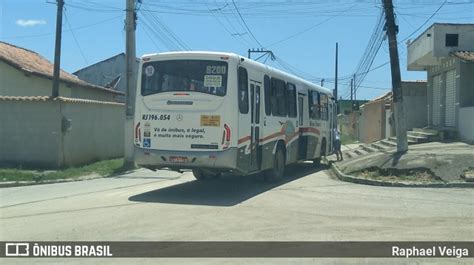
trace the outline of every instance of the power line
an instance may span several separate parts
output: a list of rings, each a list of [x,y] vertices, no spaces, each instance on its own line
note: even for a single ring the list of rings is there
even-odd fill
[[[354,93],[357,93],[358,87],[362,84],[374,61],[376,56],[378,53],[383,42],[384,36],[383,32],[384,26],[384,13],[381,11],[375,27],[368,44],[362,56],[354,73],[354,77],[358,77],[354,82]]]
[[[78,30],[94,26],[107,22],[123,17],[123,15],[118,15],[120,16],[116,16],[90,24],[73,28],[71,28],[67,30],[63,30],[62,32],[68,32],[72,30]],[[52,32],[50,33],[36,34],[30,35],[12,36],[0,37],[3,39],[13,39],[30,38],[48,36],[56,34],[54,33],[56,32]]]
[[[144,23],[147,28],[167,47],[172,50],[190,50],[190,47],[183,41],[162,21],[156,16],[151,12],[150,13],[147,9],[143,9],[139,11],[143,16],[145,18]]]
[[[260,48],[264,48],[264,47],[257,39],[253,33],[248,26],[241,14],[234,0],[232,0],[233,5],[238,14],[244,25],[247,30],[252,37],[260,47]]]
[[[242,38],[241,34],[237,33],[232,33],[225,25],[216,15],[215,13],[216,13],[222,10],[228,6],[227,2],[226,5],[224,7],[213,9],[212,12],[211,10],[207,4],[206,6],[210,12],[211,12],[214,19],[219,23],[230,36],[247,48],[251,46],[252,46],[248,41],[243,38]],[[237,32],[237,31],[233,26],[231,22],[229,21],[227,17],[224,17],[233,29]]]
[[[84,61],[88,66],[89,64],[89,63],[85,56],[83,51],[75,35],[74,31],[73,31],[68,18],[67,13],[67,12],[64,12],[66,22],[71,33],[76,44],[81,55],[84,60]],[[64,10],[66,11],[66,9]]]
[[[281,43],[305,33],[327,22],[336,17],[341,15],[355,7],[357,4],[356,2],[356,4],[352,6],[347,9],[343,10],[339,13],[324,20],[305,29],[289,36],[279,40],[275,42],[268,45],[266,46],[269,47],[270,47]]]
[[[444,0],[444,1],[432,15],[427,19],[414,31],[406,37],[403,39],[398,42],[401,43],[402,43],[407,40],[425,25],[430,20],[435,16],[442,7],[446,4],[447,0]]]

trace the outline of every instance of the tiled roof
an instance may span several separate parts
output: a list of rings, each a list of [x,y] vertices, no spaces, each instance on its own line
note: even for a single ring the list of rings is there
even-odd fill
[[[113,105],[116,105],[122,106],[126,105],[123,103],[104,101],[95,100],[83,99],[75,98],[63,97],[59,97],[53,98],[49,96],[0,96],[0,101],[37,101],[35,102],[42,101],[49,101],[47,100],[59,101],[69,103],[91,104]]]
[[[35,52],[0,41],[0,61],[3,61],[23,72],[40,76],[45,78],[52,79],[53,77],[53,64],[39,54]],[[61,70],[60,73],[60,79],[62,82],[100,90],[116,94],[124,94],[121,92],[88,83],[71,74]]]
[[[452,55],[462,60],[474,62],[474,52],[472,51],[455,51],[457,52],[453,52]]]

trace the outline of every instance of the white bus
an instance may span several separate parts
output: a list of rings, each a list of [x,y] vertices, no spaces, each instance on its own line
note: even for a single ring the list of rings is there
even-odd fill
[[[171,52],[158,54],[144,55],[141,59],[138,75],[135,111],[135,160],[138,165],[152,169],[166,168],[178,171],[191,168],[197,180],[219,176],[223,173],[242,175],[264,172],[267,179],[276,180],[283,177],[285,166],[296,162],[310,160],[318,163],[322,157],[331,151],[331,130],[335,123],[334,102],[332,91],[260,63],[235,54],[215,52]]]

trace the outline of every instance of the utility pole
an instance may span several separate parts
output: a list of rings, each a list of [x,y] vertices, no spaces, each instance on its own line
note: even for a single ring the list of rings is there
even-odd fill
[[[403,105],[403,98],[401,84],[401,78],[397,45],[397,40],[396,35],[398,32],[398,27],[395,23],[392,0],[383,0],[386,19],[386,27],[389,43],[389,48],[392,82],[392,94],[395,118],[395,126],[397,141],[397,153],[405,153],[408,149],[407,138]]]
[[[356,82],[356,76],[357,75],[353,74],[353,85],[354,83],[353,96],[354,101],[353,104],[353,108],[354,110],[358,110],[357,105],[357,100],[356,95],[357,91]]]
[[[126,0],[126,18],[125,22],[126,38],[126,51],[125,55],[126,59],[126,105],[125,116],[124,139],[124,161],[123,168],[130,168],[134,167],[134,146],[133,142],[134,112],[134,105],[136,82],[135,70],[136,62],[136,50],[135,39],[136,19],[135,0]]]
[[[251,54],[254,53],[262,53],[264,54],[255,60],[257,60],[259,59],[266,54],[270,54],[270,56],[271,60],[275,60],[276,58],[271,50],[266,50],[261,48],[259,49],[248,49],[248,58],[251,59]]]
[[[340,108],[339,109],[338,98],[338,42],[336,42],[335,66],[335,82],[334,95],[336,106],[336,114],[339,114]]]
[[[351,79],[351,91],[350,93],[351,107],[352,112],[354,109],[353,94],[354,86],[354,79]]]
[[[59,90],[60,68],[61,47],[62,29],[62,16],[63,12],[64,0],[57,0],[57,16],[56,25],[55,48],[54,66],[53,71],[53,78],[52,97],[55,98],[59,96]]]

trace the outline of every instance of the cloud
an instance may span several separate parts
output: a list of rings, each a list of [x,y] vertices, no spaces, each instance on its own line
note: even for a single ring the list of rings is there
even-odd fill
[[[28,20],[22,19],[20,19],[16,21],[16,24],[23,27],[31,27],[39,25],[43,25],[47,23],[46,22],[45,20],[38,20],[26,19]]]

